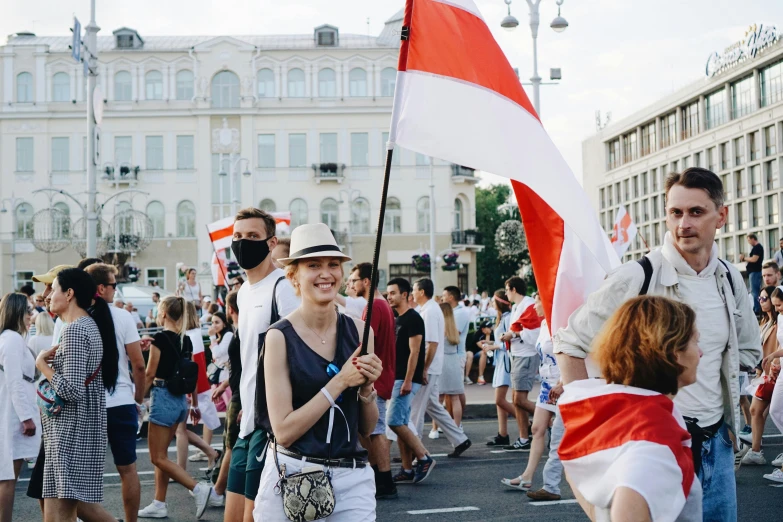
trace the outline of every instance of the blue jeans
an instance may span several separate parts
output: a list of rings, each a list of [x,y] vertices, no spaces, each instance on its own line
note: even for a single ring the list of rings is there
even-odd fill
[[[748,274],[751,289],[751,293],[753,297],[753,307],[754,311],[757,315],[761,313],[759,299],[762,279],[761,272],[753,272]]]
[[[734,468],[734,458],[733,445],[730,438],[727,425],[724,423],[715,436],[708,440],[704,441],[702,448],[702,467],[698,477],[702,483],[703,491],[703,520],[713,522],[735,522],[737,518],[736,484]]]

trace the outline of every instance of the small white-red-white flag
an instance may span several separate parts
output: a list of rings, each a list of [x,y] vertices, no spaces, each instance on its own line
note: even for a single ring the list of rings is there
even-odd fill
[[[233,234],[234,217],[230,216],[209,224],[207,226],[210,239],[213,244],[215,250],[230,248],[232,240]],[[291,217],[291,211],[283,211],[279,212],[271,212],[270,214],[275,220],[277,228],[277,233],[287,233],[290,231]]]
[[[216,286],[226,286],[227,261],[226,256],[225,249],[222,248],[214,252],[212,256],[211,268],[213,283]]]
[[[627,211],[625,207],[621,205],[617,213],[616,220],[613,227],[612,235],[610,241],[619,257],[622,257],[629,248],[637,233],[637,228],[630,215]]]

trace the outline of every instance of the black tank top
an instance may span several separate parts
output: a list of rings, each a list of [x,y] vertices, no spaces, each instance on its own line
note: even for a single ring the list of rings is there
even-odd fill
[[[314,397],[321,394],[320,390],[332,379],[327,373],[327,367],[331,362],[340,369],[360,344],[359,334],[353,319],[338,313],[337,342],[334,361],[328,361],[311,349],[301,338],[286,318],[269,327],[279,330],[285,337],[292,392],[292,405],[295,410],[302,407]],[[310,430],[288,448],[304,456],[319,458],[366,458],[367,454],[358,441],[359,403],[356,388],[343,391],[341,402],[337,402],[345,417],[335,409],[331,442],[331,456],[326,443],[330,413],[328,409]]]

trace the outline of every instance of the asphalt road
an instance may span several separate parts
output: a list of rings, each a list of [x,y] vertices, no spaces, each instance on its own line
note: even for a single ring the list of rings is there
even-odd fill
[[[574,522],[587,519],[575,502],[566,482],[562,485],[562,500],[555,503],[531,503],[524,493],[500,485],[500,478],[520,475],[527,461],[527,453],[510,453],[494,451],[483,443],[496,432],[496,420],[468,421],[463,425],[474,444],[460,459],[449,459],[444,456],[451,448],[446,439],[434,440],[425,439],[425,444],[438,462],[429,479],[418,485],[400,486],[398,499],[379,502],[377,512],[379,522],[432,521],[464,522],[471,521],[506,521],[528,519]],[[772,466],[743,466],[737,476],[740,521],[779,520],[783,511],[783,484],[776,485],[762,478],[762,474],[771,472]],[[168,490],[169,521],[194,521],[194,501],[183,487],[172,483]],[[25,496],[30,471],[25,469],[17,486],[17,494],[14,510],[14,520],[25,521],[41,520],[37,502]],[[105,480],[105,506],[114,516],[123,517],[119,483],[109,452]],[[139,455],[138,466],[142,483],[142,507],[151,502],[153,495],[153,468],[149,461],[146,440],[138,442]],[[770,460],[783,451],[783,438],[769,422],[764,443],[766,458]],[[209,508],[202,520],[223,521],[223,508]],[[543,459],[534,478],[534,488],[540,487]],[[194,473],[207,463],[189,463],[189,472]],[[214,441],[221,440],[216,433]],[[508,428],[515,429],[511,421]]]

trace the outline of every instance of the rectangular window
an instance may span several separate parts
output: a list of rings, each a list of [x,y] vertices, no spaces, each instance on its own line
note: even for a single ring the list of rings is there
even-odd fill
[[[52,156],[51,160],[52,164],[52,171],[59,172],[66,172],[70,170],[69,155],[70,143],[68,137],[60,137],[56,138],[52,138]]]
[[[627,179],[623,181],[623,191],[624,197],[623,201],[627,201],[630,200],[630,192],[629,185],[630,183],[628,179]]]
[[[734,248],[734,238],[724,238],[724,245],[725,259],[730,262],[734,262],[735,253]]]
[[[756,160],[760,158],[761,146],[760,134],[759,130],[754,132],[750,133],[750,161]]]
[[[707,150],[707,160],[708,164],[707,167],[709,171],[716,172],[718,167],[717,147],[712,147]]]
[[[381,164],[385,166],[386,158],[388,150],[387,149],[387,145],[389,138],[389,132],[382,132],[382,144],[381,148],[382,152],[382,157]],[[396,166],[400,165],[400,159],[403,148],[396,146],[392,155],[392,165]]]
[[[722,182],[726,201],[730,201],[732,198],[732,192],[730,189],[730,178],[729,174],[723,174],[721,177]]]
[[[194,136],[188,135],[176,136],[177,154],[177,170],[190,170],[194,169]]]
[[[165,268],[145,268],[145,276],[146,284],[150,286],[156,286],[165,289]]]
[[[431,163],[431,158],[428,156],[418,153],[416,153],[416,165],[419,166],[429,166]]]
[[[741,202],[736,205],[737,213],[737,230],[742,231],[747,230],[748,226],[748,221],[747,202]]]
[[[728,169],[730,164],[729,143],[725,142],[720,144],[721,171],[722,170]]]
[[[619,138],[614,140],[613,140],[608,143],[608,158],[607,167],[609,171],[619,166],[620,156],[620,143]]]
[[[650,220],[648,201],[647,199],[643,199],[641,203],[642,212],[643,216],[643,221],[646,222]]]
[[[643,172],[640,179],[642,195],[647,195],[649,191],[648,186],[648,176],[647,172]]]
[[[652,191],[656,193],[659,189],[659,185],[658,174],[657,169],[651,169],[650,173],[651,177],[652,185]]]
[[[766,207],[767,205],[767,223],[771,225],[777,225],[779,222],[779,217],[778,194],[767,196]],[[774,240],[767,244],[773,245],[777,242]]]
[[[776,138],[776,126],[772,125],[764,128],[765,146],[765,155],[768,156],[776,154],[776,147],[777,143]]]
[[[691,157],[689,156],[687,156],[683,158],[682,162],[683,166],[683,171],[691,166]]]
[[[657,196],[653,196],[651,202],[653,219],[656,219],[660,217],[659,201],[659,197]]]
[[[661,148],[666,147],[676,142],[676,112],[673,112],[661,118]]]
[[[765,162],[764,167],[766,183],[767,190],[771,190],[779,188],[779,179],[777,161],[775,160]]]
[[[735,159],[734,166],[739,166],[745,163],[745,139],[743,135],[743,137],[735,138],[733,141],[734,147]]]
[[[761,106],[765,107],[778,102],[783,99],[783,60],[781,60],[765,68],[760,71],[761,101]]]
[[[705,101],[706,123],[706,127],[708,130],[721,125],[726,122],[725,109],[725,90],[721,89],[706,96]]]
[[[16,138],[16,172],[32,172],[34,169],[33,137],[25,137],[23,138]]]
[[[321,133],[319,137],[320,163],[337,163],[338,150],[337,139],[337,133]]]
[[[369,166],[369,137],[368,133],[351,133],[351,162],[352,166]]]
[[[639,202],[635,202],[633,205],[633,212],[632,217],[634,221],[634,222],[639,223],[642,221],[642,217],[640,213],[640,209]],[[613,223],[610,223],[610,230],[613,226]]]
[[[599,191],[599,201],[600,209],[602,210],[606,208],[605,193],[605,188],[600,188]]]
[[[735,171],[734,175],[735,193],[737,198],[745,197],[747,193],[744,181],[743,171],[741,170],[739,171]]]
[[[661,244],[660,235],[660,223],[655,223],[653,226],[653,238],[652,236],[653,245],[651,246],[655,247],[659,246]]]
[[[307,151],[306,134],[289,134],[289,167],[293,168],[300,167],[307,167]]]
[[[762,192],[762,191],[761,165],[756,165],[750,168],[751,190],[751,194],[757,194]]]
[[[697,167],[701,168],[703,167],[702,162],[702,156],[703,156],[702,152],[696,152],[694,155],[694,166]]]
[[[636,153],[637,149],[637,136],[636,132],[634,132],[629,134],[622,137],[623,143],[625,161],[626,163],[635,160],[637,157]]]
[[[656,140],[655,136],[656,134],[655,125],[655,121],[642,127],[641,142],[641,155],[644,156],[649,154],[655,150]]]
[[[676,161],[672,162],[672,172],[679,172],[679,160],[674,160]]]
[[[276,166],[275,161],[276,157],[275,150],[275,134],[260,134],[258,137],[258,167],[263,168],[273,168]]]
[[[760,210],[760,198],[757,198],[750,201],[751,217],[754,227],[762,226],[763,222],[763,215]]]
[[[736,119],[742,117],[751,113],[753,109],[753,76],[749,76],[732,84],[731,85],[732,111],[732,119]]]
[[[115,149],[114,147],[115,162],[121,165],[130,165],[132,158],[132,138],[129,136],[117,136],[115,139]]]
[[[163,136],[146,136],[145,140],[146,150],[146,170],[163,170],[164,166],[163,151]]]
[[[634,176],[631,181],[632,192],[632,196],[634,199],[638,197],[639,197],[639,191],[638,176]],[[628,182],[628,180],[625,181]],[[625,198],[628,199],[630,198]]]
[[[682,108],[682,122],[683,126],[682,133],[682,139],[684,139],[695,136],[700,132],[699,125],[699,102],[697,101]]]

